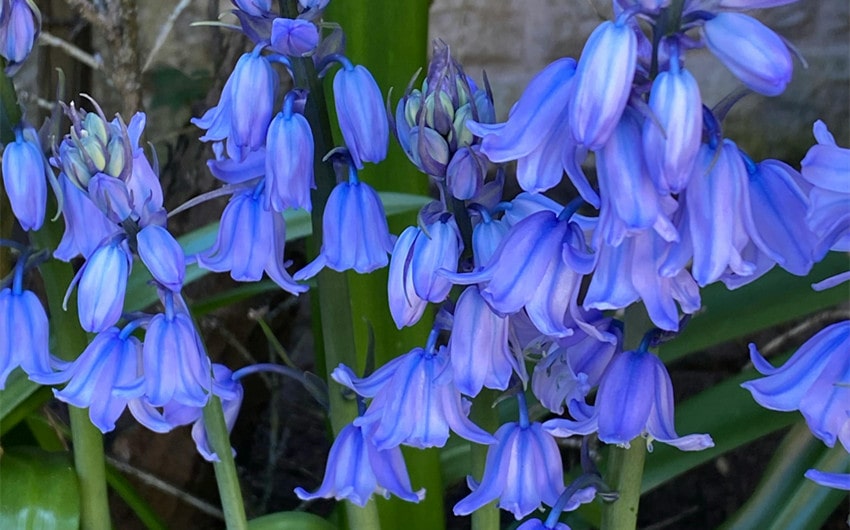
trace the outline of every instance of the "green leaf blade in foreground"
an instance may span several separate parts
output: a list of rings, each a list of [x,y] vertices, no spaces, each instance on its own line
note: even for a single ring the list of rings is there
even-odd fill
[[[22,447],[6,448],[0,459],[0,528],[22,530],[77,530],[80,523],[80,495],[76,476],[70,455],[63,453],[51,453],[34,448]]]
[[[265,515],[247,522],[249,530],[337,530],[337,527],[326,520],[316,515],[305,512],[281,512]]]

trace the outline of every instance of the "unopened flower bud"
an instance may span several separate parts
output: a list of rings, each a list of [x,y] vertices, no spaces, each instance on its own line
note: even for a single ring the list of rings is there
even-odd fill
[[[125,165],[125,160],[124,156],[125,150],[123,139],[115,135],[109,142],[107,147],[108,161],[104,172],[115,177],[119,177]]]

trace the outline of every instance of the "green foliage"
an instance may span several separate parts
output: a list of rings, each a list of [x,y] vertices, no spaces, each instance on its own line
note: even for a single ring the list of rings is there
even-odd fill
[[[288,512],[280,512],[266,515],[249,521],[248,526],[249,530],[336,530],[337,527],[326,520],[316,515],[305,512],[299,512],[292,511]]]
[[[53,453],[34,448],[22,447],[4,448],[4,452],[0,458],[0,528],[23,530],[77,530],[80,520],[80,495],[76,476],[69,453]]]

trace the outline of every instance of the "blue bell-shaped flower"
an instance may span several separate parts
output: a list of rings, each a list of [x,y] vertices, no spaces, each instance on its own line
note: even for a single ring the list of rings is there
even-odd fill
[[[28,128],[23,130],[15,129],[15,141],[6,145],[2,155],[2,172],[4,188],[15,216],[25,231],[38,230],[43,224],[46,209],[47,189],[46,171],[44,163],[44,157],[35,130]]]
[[[359,169],[363,169],[363,162],[379,163],[386,158],[389,136],[389,126],[383,99],[380,89],[371,73],[362,65],[353,66],[346,60],[341,68],[336,74],[333,81],[334,100],[341,132],[354,164]]]
[[[283,110],[272,120],[267,132],[265,155],[265,165],[266,183],[263,193],[266,207],[281,213],[285,208],[302,208],[310,212],[312,206],[310,195],[311,189],[316,189],[313,166],[314,151],[313,134],[307,120],[303,115],[293,111],[293,96],[291,92],[286,97]]]

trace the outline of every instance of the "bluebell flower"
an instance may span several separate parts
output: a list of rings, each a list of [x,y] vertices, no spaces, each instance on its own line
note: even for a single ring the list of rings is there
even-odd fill
[[[389,127],[382,95],[380,89],[371,73],[362,65],[353,66],[346,61],[334,77],[333,84],[334,100],[340,127],[345,144],[357,169],[362,169],[364,162],[378,163],[386,158],[389,136]]]
[[[285,220],[281,214],[264,208],[262,204],[261,189],[234,194],[222,215],[218,234],[214,247],[196,256],[199,266],[217,272],[229,271],[232,278],[238,281],[260,281],[264,271],[283,289],[294,294],[306,291],[307,286],[297,284],[285,269],[283,258],[285,239]]]
[[[767,96],[775,96],[783,92],[792,75],[793,65],[790,53],[786,45],[778,35],[756,19],[741,13],[721,12],[705,22],[703,29],[704,41],[709,50],[745,85],[754,91]]]
[[[104,213],[91,201],[87,194],[75,185],[71,181],[63,172],[59,177],[59,185],[64,197],[63,214],[65,225],[65,230],[63,236],[54,252],[54,257],[67,262],[79,255],[88,258],[94,250],[98,248],[103,241],[120,230],[119,226],[108,219]]]
[[[571,527],[565,523],[557,522],[552,526],[539,519],[533,518],[535,519],[529,519],[516,527],[516,530],[571,530]]]
[[[77,301],[80,324],[87,331],[95,333],[103,331],[117,323],[122,314],[127,283],[132,266],[132,256],[125,237],[117,235],[103,242],[88,258],[69,287],[66,302],[72,288],[78,283]]]
[[[473,228],[472,240],[473,250],[473,256],[475,268],[480,270],[491,260],[503,238],[509,232],[509,227],[506,221],[493,219],[486,212],[482,214],[482,222],[477,223]]]
[[[448,346],[451,368],[456,387],[463,393],[474,398],[483,387],[501,390],[506,389],[514,372],[521,373],[518,361],[508,344],[509,324],[508,317],[496,314],[483,299],[476,285],[465,288],[459,297],[455,308],[450,340]]]
[[[391,254],[388,277],[388,298],[390,313],[398,329],[415,324],[420,319],[428,305],[428,301],[418,295],[413,284],[412,263],[412,254],[414,245],[421,231],[418,227],[411,226],[406,228],[397,239]]]
[[[212,383],[210,363],[190,316],[179,308],[174,308],[173,294],[169,292],[165,296],[165,313],[159,313],[152,318],[148,324],[143,347],[143,362],[145,395],[150,404],[157,407],[166,405],[172,401],[189,406],[202,407],[207,403]]]
[[[37,383],[54,385],[65,382],[69,382],[62,390],[52,390],[57,398],[78,408],[89,408],[89,415],[93,424],[103,433],[111,431],[115,428],[115,423],[126,407],[130,399],[141,396],[140,390],[133,394],[116,395],[113,391],[116,387],[126,387],[136,382],[140,372],[142,349],[142,342],[130,334],[139,326],[137,321],[123,328],[111,327],[99,333],[76,360],[61,367],[61,371],[36,379]]]
[[[542,504],[553,506],[564,489],[563,469],[560,451],[555,440],[538,422],[530,423],[526,419],[525,424],[513,422],[502,425],[495,433],[496,443],[488,449],[483,476],[479,485],[469,476],[467,481],[472,493],[460,500],[453,508],[453,512],[460,516],[469,514],[497,499],[500,508],[511,512],[517,520],[540,508]]]
[[[679,43],[670,43],[671,55],[669,63],[669,70],[659,73],[653,82],[649,98],[649,106],[656,119],[645,119],[643,126],[642,143],[649,173],[659,193],[681,193],[687,185],[700,146],[702,134],[702,102],[698,84],[693,76],[679,64]]]
[[[22,289],[20,276],[13,282],[13,287],[0,290],[0,391],[4,388],[8,375],[19,366],[31,377],[38,378],[41,374],[51,374],[49,346],[49,329],[47,316],[43,307],[37,296],[31,291]]]
[[[476,196],[483,186],[486,175],[486,162],[479,153],[477,147],[461,147],[453,156],[446,169],[446,185],[453,197],[462,200],[470,199]]]
[[[270,13],[271,9],[271,0],[232,0],[234,5],[244,12],[252,16],[261,17]]]
[[[296,495],[303,500],[310,500],[320,498],[334,498],[340,500],[347,500],[359,506],[365,506],[373,494],[377,492],[387,498],[392,494],[406,501],[417,503],[424,498],[424,490],[413,492],[400,447],[379,450],[359,425],[349,424],[340,431],[330,451],[322,484],[316,492],[310,493],[300,487],[295,489]]]
[[[262,56],[257,49],[254,53],[246,53],[238,60],[231,76],[233,80],[232,91],[231,130],[230,139],[240,148],[243,155],[248,151],[259,149],[265,144],[267,129],[272,118],[276,88],[278,84],[278,77],[267,58]]]
[[[805,473],[805,477],[823,486],[848,491],[850,491],[850,473],[835,473],[825,472],[814,469],[810,469]],[[849,442],[845,447],[850,446]]]
[[[616,22],[606,21],[596,28],[587,40],[578,63],[574,81],[574,90],[569,109],[570,125],[574,138],[581,144],[592,150],[602,147],[618,122],[629,97],[636,68],[637,54],[637,38],[633,29],[624,19]]]
[[[332,191],[328,199],[323,213],[322,232],[322,247],[316,259],[294,275],[294,280],[304,280],[317,274],[325,266],[340,272],[352,269],[361,274],[368,273],[387,265],[389,252],[394,249],[382,203],[376,191],[370,186],[355,178],[339,183]]]
[[[206,461],[213,462],[221,461],[210,445],[203,417],[203,408],[183,404],[173,401],[164,407],[163,414],[163,420],[175,426],[193,423],[191,435],[199,453]],[[235,425],[244,395],[244,391],[241,382],[233,379],[233,372],[225,366],[220,364],[212,364],[213,376],[212,393],[220,398],[227,430],[229,434]],[[234,456],[236,455],[235,449],[231,449]]]
[[[648,447],[656,440],[686,451],[697,451],[715,446],[713,441],[708,434],[677,435],[674,424],[674,410],[672,385],[666,367],[655,355],[644,350],[642,346],[639,350],[623,352],[615,356],[602,377],[593,408],[572,405],[570,411],[577,421],[562,419],[549,420],[544,425],[547,431],[556,436],[569,436],[575,434],[588,434],[596,430],[600,439],[606,443],[628,447],[631,441],[637,437],[646,434]]]
[[[448,355],[444,347],[434,348],[430,343],[426,349],[416,348],[384,365],[366,378],[357,378],[350,368],[340,364],[332,373],[334,380],[352,389],[361,396],[372,400],[365,414],[354,420],[354,424],[363,428],[378,449],[383,450],[403,444],[419,448],[438,447],[444,446],[451,430],[463,438],[482,444],[492,443],[492,436],[468,420],[469,407],[452,381]]]
[[[753,238],[754,244],[787,271],[799,276],[806,276],[814,263],[817,238],[807,225],[798,221],[805,218],[810,205],[807,196],[797,183],[803,180],[798,172],[783,162],[775,160],[766,160],[756,164],[745,157],[749,177],[748,182],[748,195],[756,234]]]
[[[8,63],[17,64],[23,62],[30,54],[41,29],[41,15],[33,2],[26,0],[9,0],[4,15],[0,20],[0,54]]]
[[[133,201],[125,182],[118,178],[99,172],[92,176],[88,183],[88,194],[93,203],[114,223],[119,224],[130,218],[133,213]]]
[[[433,302],[442,302],[448,295],[451,288],[451,282],[436,271],[442,270],[456,271],[458,259],[463,249],[463,243],[457,226],[453,216],[444,214],[420,231],[413,246],[410,266],[413,284],[416,294],[423,299]]]
[[[757,402],[765,408],[783,411],[800,410],[813,434],[831,448],[839,438],[846,447],[850,446],[850,389],[847,384],[850,379],[850,321],[841,321],[826,327],[803,344],[781,368],[775,368],[760,355],[755,345],[750,344],[750,357],[757,370],[767,377],[743,383],[743,387],[750,391]]]
[[[293,111],[293,95],[287,94],[283,110],[274,117],[267,131],[265,165],[266,183],[263,194],[265,199],[266,207],[281,212],[286,208],[302,208],[310,212],[311,208],[310,190],[315,188],[313,165],[314,153],[313,133],[307,120],[303,115]]]
[[[35,129],[15,129],[15,141],[5,145],[2,156],[2,168],[4,188],[14,214],[24,231],[37,230],[43,225],[46,207],[47,191],[46,169],[44,163],[44,158]]]
[[[127,128],[127,138],[132,155],[132,169],[125,179],[125,183],[132,199],[134,212],[140,217],[139,224],[145,226],[156,221],[159,216],[164,216],[163,207],[163,195],[158,175],[145,155],[144,150],[139,146],[140,138],[146,123],[146,115],[140,111],[133,115]]]
[[[733,10],[746,10],[768,8],[789,4],[798,1],[796,0],[714,0],[715,4],[718,8]]]
[[[185,257],[183,249],[166,228],[156,225],[149,225],[141,229],[137,235],[138,255],[156,281],[163,286],[175,292],[179,292],[182,288],[185,272]]]
[[[292,56],[303,56],[313,52],[319,43],[319,32],[316,25],[306,20],[285,18],[275,18],[272,23],[271,32],[271,48],[282,54]]]
[[[224,152],[224,145],[220,142],[214,142],[213,146],[214,158],[207,160],[207,165],[214,177],[228,184],[236,184],[266,176],[266,151],[265,147],[250,152],[241,160],[227,157]]]
[[[816,248],[816,255],[819,260],[829,250],[850,251],[850,182],[847,177],[850,172],[850,149],[838,146],[834,138],[822,121],[818,120],[813,127],[815,137],[818,143],[810,148],[801,163],[802,168],[801,172],[804,179],[813,186],[809,191],[810,208],[806,220],[810,228],[817,234],[819,242]]]

